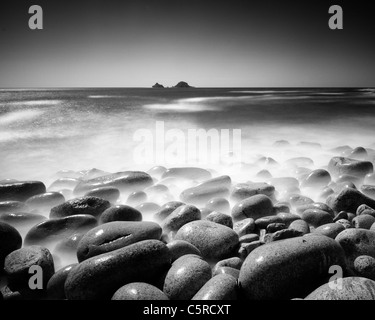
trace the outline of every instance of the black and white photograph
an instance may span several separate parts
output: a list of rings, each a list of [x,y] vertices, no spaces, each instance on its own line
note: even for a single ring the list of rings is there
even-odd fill
[[[233,316],[236,306],[245,306],[257,301],[312,300],[375,300],[375,13],[369,1],[183,0],[3,0],[0,4],[0,302],[21,308],[24,301],[81,300],[140,300],[136,313],[141,317],[162,316],[166,318],[222,315]]]

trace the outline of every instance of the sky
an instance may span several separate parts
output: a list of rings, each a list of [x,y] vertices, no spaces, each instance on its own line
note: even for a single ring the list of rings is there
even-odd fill
[[[151,87],[156,81],[170,87],[180,81],[186,81],[195,87],[375,87],[375,14],[364,0],[350,1],[232,0],[228,1],[196,0],[86,0],[78,1],[32,0],[1,0],[0,8],[0,88],[25,87]],[[344,30],[331,30],[328,26],[329,15],[328,10],[332,4],[342,5],[344,15]],[[30,15],[27,10],[35,3],[43,8],[43,30],[31,30],[28,26]]]

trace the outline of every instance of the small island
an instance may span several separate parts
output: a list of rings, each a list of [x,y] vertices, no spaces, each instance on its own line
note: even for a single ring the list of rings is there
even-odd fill
[[[195,88],[191,86],[186,82],[184,81],[181,81],[179,82],[174,86],[170,88]],[[170,87],[164,87],[161,83],[160,85],[157,81],[152,87],[153,88],[161,89],[168,88]]]

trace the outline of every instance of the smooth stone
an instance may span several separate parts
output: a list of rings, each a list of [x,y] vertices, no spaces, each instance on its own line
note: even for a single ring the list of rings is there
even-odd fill
[[[84,233],[76,233],[72,235],[68,237],[67,237],[56,244],[55,251],[59,253],[60,254],[74,254],[76,257],[76,252],[80,241],[84,235]]]
[[[10,182],[0,183],[0,201],[19,201],[23,202],[33,196],[47,192],[46,191],[46,187],[42,182],[38,181],[20,181],[16,182]]]
[[[100,219],[100,223],[104,223],[116,221],[142,221],[142,216],[141,212],[130,206],[126,205],[115,205],[117,206],[112,206],[107,209],[101,214]]]
[[[334,223],[329,223],[320,226],[313,231],[314,234],[318,234],[327,236],[333,239],[335,239],[338,234],[344,230],[345,230],[345,228],[342,224]]]
[[[342,157],[333,157],[330,161],[328,165],[328,170],[335,178],[343,174],[353,175],[354,176],[363,177],[368,174],[373,172],[373,164],[368,161],[361,161],[353,159]]]
[[[368,197],[363,194],[359,191],[351,188],[347,188],[342,190],[339,194],[332,196],[327,199],[327,204],[336,212],[345,211],[355,213],[360,205],[365,204],[371,207],[375,207],[375,200]]]
[[[75,195],[82,195],[91,190],[101,187],[113,187],[117,188],[121,192],[128,192],[141,191],[154,183],[150,175],[144,172],[138,171],[126,171],[102,176],[84,181],[81,182],[75,187],[74,192]]]
[[[356,185],[353,182],[347,181],[339,183],[331,184],[330,185],[333,189],[336,194],[341,192],[341,191],[346,189],[349,188],[353,189],[357,189]]]
[[[134,282],[125,285],[118,289],[113,295],[111,300],[150,300],[154,301],[159,300],[169,300],[167,296],[158,288],[150,284],[142,282]]]
[[[224,213],[229,214],[230,212],[230,205],[228,200],[224,198],[216,197],[217,198],[212,198],[211,200],[207,202],[205,206],[208,210],[221,212]]]
[[[184,240],[189,242],[198,248],[204,258],[210,260],[221,260],[231,256],[239,244],[238,234],[230,228],[210,221],[202,220],[200,221],[195,221],[187,223],[178,230],[175,239],[178,240]]]
[[[231,257],[233,258],[229,258],[222,260],[218,261],[213,268],[213,273],[217,273],[215,272],[220,268],[228,267],[240,270],[241,266],[242,266],[243,260],[238,257]]]
[[[309,294],[304,300],[375,300],[375,281],[366,278],[356,277],[347,277],[342,279],[342,286],[339,286],[335,283],[327,283],[322,285]]]
[[[59,240],[65,237],[68,237],[75,233],[88,231],[97,225],[97,220],[93,216],[89,215],[75,215],[67,217],[46,220],[39,223],[31,228],[28,232],[25,237],[25,245],[40,244],[47,244],[53,241]]]
[[[0,214],[13,213],[24,211],[29,211],[29,209],[23,202],[15,201],[3,201],[1,202],[0,203]]]
[[[57,192],[47,192],[49,193],[45,193],[37,195],[36,195],[30,198],[25,202],[26,206],[30,208],[30,209],[34,209],[44,211],[48,211],[52,208],[61,204],[65,202],[65,198],[61,193]]]
[[[335,181],[338,186],[339,186],[346,183],[351,183],[355,185],[356,186],[362,184],[363,180],[363,178],[362,177],[352,176],[354,175],[342,174],[344,175],[340,175]]]
[[[237,300],[237,285],[236,281],[232,276],[224,274],[219,274],[210,279],[192,298],[192,300]]]
[[[236,221],[241,220],[247,218],[251,218],[255,220],[262,217],[267,216],[273,215],[274,213],[272,200],[268,196],[264,195],[255,195],[253,196],[241,201],[234,206],[231,214],[235,222]]]
[[[353,228],[353,227],[350,221],[346,219],[340,219],[338,220],[334,223],[340,224],[346,229]]]
[[[327,187],[325,188],[324,188],[322,192],[319,195],[319,199],[325,200],[326,199],[331,195],[335,193],[335,192],[331,187]]]
[[[64,288],[65,282],[67,278],[69,273],[72,269],[74,267],[78,265],[79,264],[71,264],[69,265],[64,267],[57,271],[49,280],[47,284],[47,296],[49,300],[62,300],[66,299]]]
[[[110,174],[110,173],[96,168],[92,168],[92,169],[80,171],[82,181],[83,180],[88,180],[102,177]]]
[[[165,179],[171,177],[181,178],[193,180],[206,180],[211,178],[211,173],[208,171],[204,169],[196,167],[183,167],[179,168],[171,168],[164,172],[161,179]]]
[[[159,180],[161,177],[167,170],[168,169],[163,166],[155,166],[153,167],[146,172],[149,174],[149,175],[157,177]]]
[[[136,206],[142,204],[142,203],[147,201],[147,194],[143,191],[135,191],[129,195],[126,201],[127,204],[131,206]]]
[[[247,257],[242,266],[240,271],[239,284],[246,298],[252,300],[264,300],[287,299],[304,296],[310,292],[326,279],[329,268],[333,265],[337,265],[342,266],[345,270],[345,259],[343,250],[338,243],[334,240],[324,236],[316,236],[312,237],[300,237],[272,242],[261,246],[252,251]]]
[[[289,229],[297,231],[303,233],[301,234],[306,234],[310,233],[310,231],[309,224],[304,220],[299,219],[294,221],[289,225]]]
[[[256,241],[260,240],[259,239],[259,235],[257,234],[248,234],[244,235],[239,238],[239,242],[240,244],[245,243],[250,243]]]
[[[282,229],[284,230],[280,230],[273,233],[269,233],[265,235],[264,242],[268,243],[269,242],[278,241],[291,238],[300,237],[304,235],[306,233],[293,229]]]
[[[370,256],[364,255],[360,256],[358,256],[354,261],[354,270],[357,276],[367,278],[375,281],[375,258]]]
[[[204,181],[197,185],[200,187],[204,187],[208,188],[215,187],[221,187],[230,188],[232,183],[230,176],[226,175],[222,175],[222,176],[217,177]]]
[[[79,262],[81,262],[92,257],[122,248],[143,240],[150,240],[152,239],[159,240],[162,234],[162,229],[157,223],[145,221],[140,222],[126,221],[116,221],[103,224],[90,230],[83,236],[78,245],[77,250],[77,257]]]
[[[144,215],[153,215],[160,211],[160,209],[161,207],[157,204],[153,202],[145,202],[135,207],[135,209],[141,212],[143,216]]]
[[[375,199],[375,186],[373,185],[362,185],[360,189],[362,193],[363,193],[367,196],[373,199]]]
[[[206,282],[210,280],[212,275],[210,265],[205,261],[197,256],[185,255],[174,261],[165,278],[163,290],[170,300],[189,300],[203,287]]]
[[[19,213],[5,213],[0,215],[0,220],[9,224],[16,228],[25,228],[34,226],[34,225],[43,221],[47,220],[47,217],[44,216],[39,214],[31,213],[17,212]]]
[[[209,221],[210,221],[226,226],[230,228],[233,228],[233,222],[232,217],[226,214],[220,212],[214,211],[213,211],[204,218]]]
[[[27,246],[14,251],[7,255],[4,264],[4,269],[8,282],[8,286],[12,289],[24,288],[28,287],[30,276],[29,271],[30,267],[35,266],[41,267],[43,274],[43,288],[45,289],[48,282],[54,273],[54,262],[50,251],[46,248],[39,246]]]
[[[256,227],[258,230],[262,229],[266,229],[269,224],[276,223],[280,223],[282,222],[282,218],[276,215],[277,216],[273,215],[271,216],[267,216],[260,218],[256,219],[255,222]]]
[[[274,204],[274,212],[275,214],[284,213],[290,213],[290,207],[289,203],[283,202],[278,203]]]
[[[275,189],[275,187],[269,184],[265,183],[249,183],[245,184],[238,184],[233,187],[230,196],[231,200],[232,200],[236,202],[241,201],[252,196],[262,194],[270,197],[274,195]]]
[[[213,273],[213,277],[217,276],[218,275],[223,274],[228,275],[232,277],[236,280],[239,278],[239,269],[237,269],[230,267],[220,267]]]
[[[311,198],[298,194],[292,194],[287,197],[287,201],[294,207],[298,208],[298,207],[307,205],[315,203],[314,202]]]
[[[375,232],[369,230],[363,229],[350,228],[345,230],[338,234],[338,235],[335,239],[341,246],[344,249],[347,260],[348,266],[353,268],[353,264],[355,259],[359,256],[364,255],[368,255],[375,258]]]
[[[363,160],[367,158],[368,156],[368,154],[365,148],[361,147],[356,147],[356,148],[352,150],[350,154],[348,156],[351,158],[359,160]]]
[[[331,214],[325,211],[317,209],[308,209],[303,212],[301,216],[303,220],[307,222],[310,226],[312,226],[316,228],[322,225],[333,222],[333,218]]]
[[[176,209],[181,206],[185,205],[186,204],[180,201],[171,201],[166,203],[160,208],[160,210],[159,211],[155,213],[154,218],[156,221],[160,222],[164,220],[166,218]]]
[[[362,205],[361,205],[357,208],[356,215],[360,215],[365,214],[370,215],[374,217],[375,217],[375,210],[372,208],[364,204]]]
[[[277,216],[278,216],[282,219],[282,223],[286,224],[288,227],[293,221],[300,220],[301,220],[301,217],[298,215],[293,213],[285,212],[282,212],[277,214]]]
[[[225,198],[229,196],[229,191],[227,187],[215,186],[210,187],[202,186],[195,187],[189,188],[183,191],[180,195],[180,200],[186,203],[197,205],[203,205],[213,198],[220,197]]]
[[[347,221],[348,217],[348,213],[346,211],[342,211],[340,212],[336,215],[335,216],[333,220],[333,222],[336,222],[341,219],[346,219]]]
[[[260,171],[256,174],[256,176],[257,178],[266,180],[267,179],[271,179],[272,177],[272,175],[268,170],[264,169]]]
[[[366,214],[362,214],[358,216],[357,216],[352,220],[352,224],[354,228],[368,229],[368,231],[371,227],[374,222],[375,224],[375,219],[373,216]]]
[[[109,201],[110,203],[114,203],[118,200],[120,196],[120,192],[117,188],[113,187],[100,187],[91,190],[87,192],[84,196],[85,197],[94,197],[101,198],[101,199]]]
[[[335,215],[333,211],[327,204],[319,202],[315,202],[313,203],[304,205],[297,208],[296,210],[298,214],[302,214],[305,211],[309,209],[318,209],[329,213],[332,217],[332,219]]]
[[[190,222],[201,219],[201,214],[200,210],[196,207],[192,205],[183,205],[174,210],[167,218],[162,221],[162,227],[165,232],[169,232],[172,231],[177,232],[181,227]]]
[[[73,190],[77,185],[77,184],[81,182],[81,180],[76,178],[61,178],[56,180],[49,186],[48,190],[51,191],[57,191],[62,189],[66,189]]]
[[[324,187],[330,183],[331,181],[331,177],[328,171],[323,169],[317,169],[308,174],[301,184],[302,187],[306,187],[319,188]]]
[[[194,254],[200,256],[201,256],[199,249],[195,247],[195,246],[188,242],[183,240],[175,240],[168,243],[167,246],[169,248],[172,258],[172,262],[176,260],[182,256],[189,254]]]
[[[273,197],[275,192],[275,188],[274,186],[264,182],[247,182],[248,185],[251,189],[256,190],[256,194],[263,194],[270,197]]]
[[[170,252],[166,245],[160,241],[156,240],[144,240],[116,250],[87,259],[70,271],[65,283],[65,293],[68,300],[86,300],[109,299],[119,287],[132,282],[144,282],[148,283],[160,275],[169,268],[171,259]]]
[[[9,224],[4,222],[0,222],[0,273],[3,268],[4,264],[4,260],[7,255],[16,250],[22,247],[22,238],[18,231],[14,227]]]
[[[237,233],[239,237],[241,237],[247,234],[250,234],[254,232],[256,227],[254,219],[250,218],[246,218],[246,219],[241,220],[234,223],[233,228],[233,230]]]
[[[97,219],[104,211],[110,207],[110,202],[106,200],[96,197],[82,197],[80,198],[72,199],[62,204],[52,208],[50,212],[50,218],[59,218],[66,217],[74,215],[91,215]]]
[[[287,228],[287,225],[283,223],[270,223],[272,224],[268,224],[266,229],[266,233],[273,233],[278,231],[283,230]]]
[[[248,255],[254,250],[260,246],[264,245],[264,242],[260,240],[256,241],[254,241],[250,243],[242,243],[238,252],[242,260],[245,260]]]

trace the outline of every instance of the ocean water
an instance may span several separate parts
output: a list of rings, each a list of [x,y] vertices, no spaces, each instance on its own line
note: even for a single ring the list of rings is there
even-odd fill
[[[184,158],[180,163],[158,163],[156,157],[151,155],[148,163],[141,163],[134,158],[135,149],[141,144],[133,138],[135,133],[140,128],[154,133],[156,122],[162,121],[166,130],[178,129],[185,133],[190,129],[241,130],[241,167],[228,166],[227,163],[213,164],[208,162],[199,165],[224,173],[228,171],[241,178],[245,169],[255,173],[267,165],[255,162],[262,156],[271,157],[281,163],[291,157],[306,156],[313,159],[316,167],[325,167],[332,154],[331,149],[340,145],[374,147],[375,89],[368,88],[352,89],[301,89],[295,88],[275,89],[271,88],[257,89],[247,88],[177,89],[109,88],[97,89],[68,89],[0,90],[0,179],[34,179],[48,182],[53,181],[55,172],[62,170],[81,170],[96,168],[111,172],[136,169],[146,170],[155,165],[194,165],[197,159]],[[291,145],[281,149],[272,145],[278,140],[287,140]],[[319,143],[323,148],[317,148],[301,145],[303,141]],[[282,175],[286,173],[279,169],[274,175]]]

